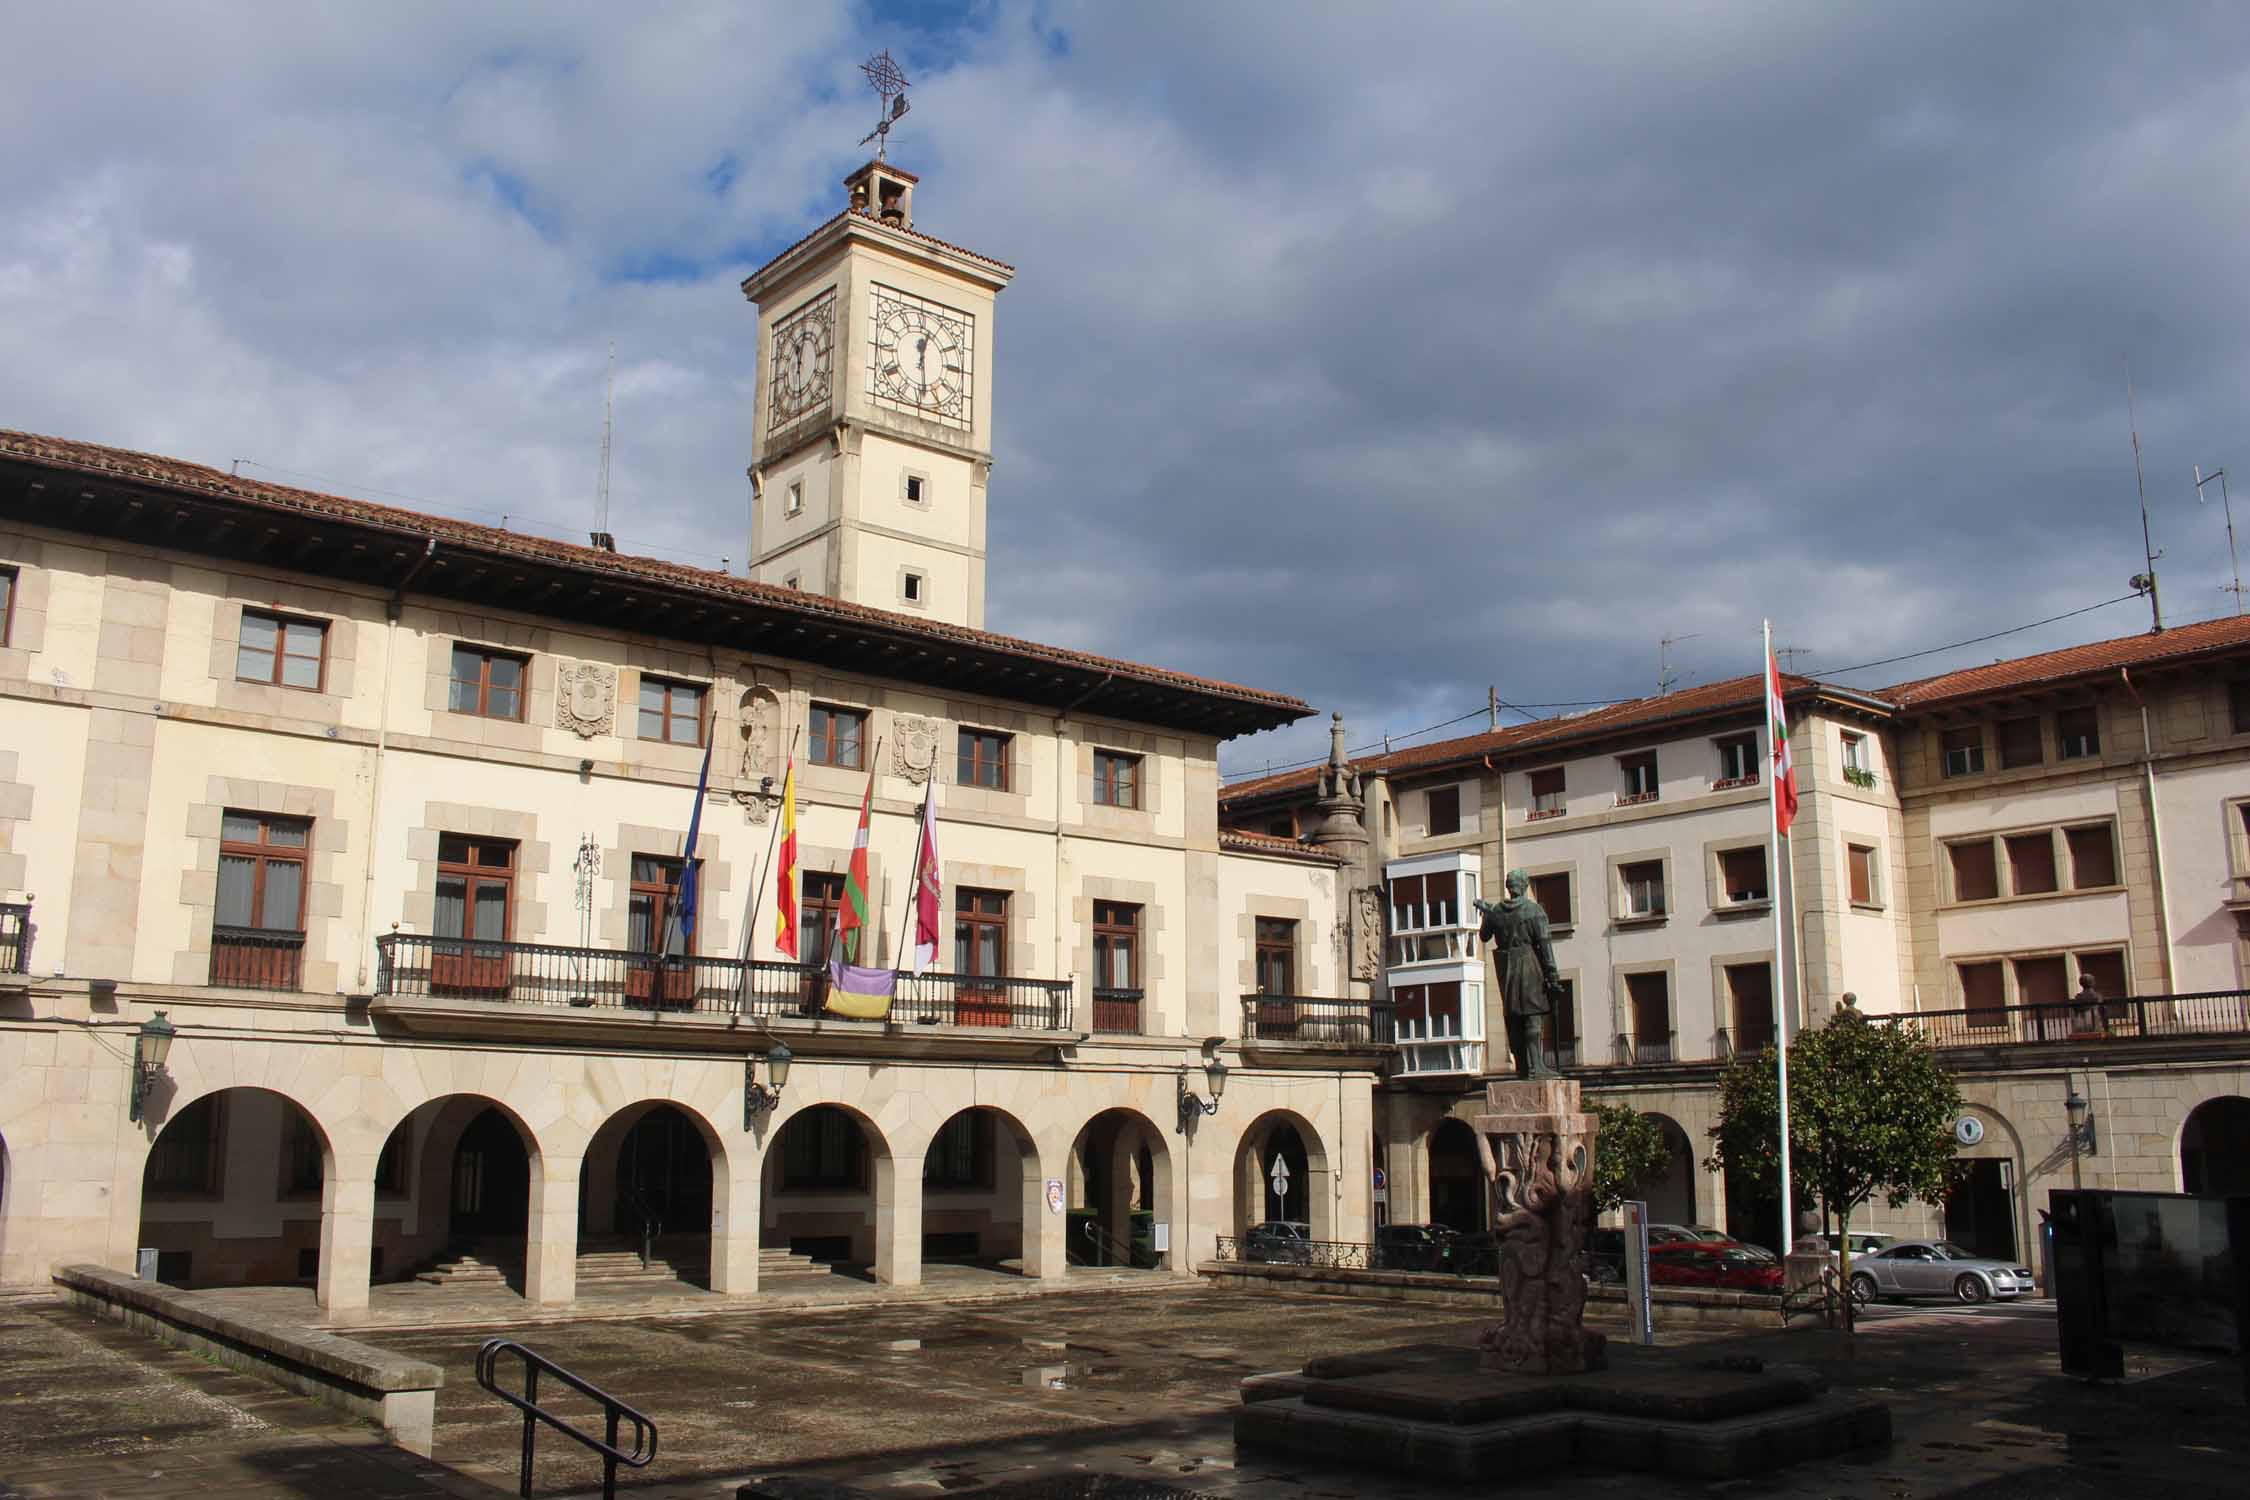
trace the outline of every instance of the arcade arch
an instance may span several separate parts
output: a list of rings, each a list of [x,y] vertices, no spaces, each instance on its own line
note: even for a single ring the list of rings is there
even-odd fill
[[[2189,1113],[2181,1128],[2179,1152],[2182,1188],[2186,1193],[2209,1196],[2250,1195],[2250,1098],[2228,1095],[2206,1100]]]
[[[878,1242],[878,1220],[897,1205],[890,1146],[869,1117],[845,1105],[821,1103],[792,1112],[781,1124],[766,1154],[762,1176],[760,1243],[834,1265],[864,1268],[878,1265],[887,1247]]]
[[[315,1283],[320,1271],[324,1201],[335,1163],[327,1134],[305,1108],[278,1092],[252,1085],[217,1088],[169,1107],[143,1164],[137,1246],[156,1250],[158,1279],[186,1287]]]
[[[937,1129],[923,1155],[921,1255],[924,1261],[974,1262],[999,1267],[1012,1262],[1026,1275],[1039,1275],[1039,1227],[1046,1210],[1040,1157],[1034,1140],[1018,1118],[996,1107],[978,1106],[956,1112]]]
[[[703,1116],[675,1102],[648,1099],[618,1109],[596,1130],[587,1145],[579,1183],[579,1281],[643,1274],[644,1257],[649,1270],[664,1269],[682,1281],[710,1286],[714,1215],[725,1213],[729,1180],[724,1143]]]
[[[1163,1134],[1142,1114],[1120,1106],[1098,1113],[1079,1130],[1070,1150],[1066,1191],[1068,1196],[1067,1259],[1074,1264],[1170,1267],[1172,1252],[1155,1250],[1153,1227],[1172,1198],[1171,1161]]]
[[[1333,1185],[1327,1151],[1317,1130],[1302,1116],[1291,1110],[1273,1110],[1254,1119],[1239,1138],[1234,1163],[1236,1233],[1268,1219],[1305,1222],[1313,1239],[1333,1239]],[[1276,1193],[1274,1164],[1278,1160],[1286,1166],[1286,1192]]]
[[[1431,1221],[1464,1234],[1488,1230],[1491,1195],[1478,1149],[1475,1128],[1467,1122],[1451,1116],[1439,1121],[1430,1134],[1428,1145]]]

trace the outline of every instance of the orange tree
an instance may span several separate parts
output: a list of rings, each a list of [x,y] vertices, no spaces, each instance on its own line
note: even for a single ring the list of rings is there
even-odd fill
[[[1600,1118],[1594,1148],[1592,1190],[1595,1212],[1605,1213],[1619,1208],[1641,1185],[1659,1177],[1668,1165],[1669,1155],[1661,1125],[1655,1117],[1638,1113],[1625,1105],[1588,1101],[1588,1109]]]
[[[1880,1192],[1894,1209],[1916,1199],[1936,1204],[1955,1179],[1953,1123],[1963,1107],[1956,1084],[1914,1025],[1872,1021],[1856,1010],[1845,1009],[1793,1039],[1789,1057],[1792,1190],[1797,1206],[1824,1205],[1841,1233],[1849,1230],[1852,1213]],[[1705,1165],[1771,1194],[1779,1188],[1779,1089],[1776,1051],[1770,1046],[1755,1056],[1737,1057],[1722,1077],[1715,1150]],[[1849,1286],[1848,1246],[1841,1284]]]

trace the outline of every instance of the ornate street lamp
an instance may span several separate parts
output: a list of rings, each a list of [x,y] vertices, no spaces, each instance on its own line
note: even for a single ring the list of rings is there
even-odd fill
[[[1216,1114],[1225,1086],[1228,1071],[1223,1061],[1214,1053],[1206,1060],[1205,1069],[1209,1099],[1199,1098],[1189,1087],[1187,1070],[1183,1067],[1177,1076],[1179,1129],[1184,1133],[1196,1118]]]
[[[2066,1074],[2066,1094],[2065,1107],[2069,1122],[2070,1158],[2074,1191],[2081,1189],[2080,1168],[2080,1146],[2083,1129],[2082,1123],[2089,1108],[2089,1102],[2076,1089],[2074,1077]]]
[[[136,1123],[143,1119],[146,1098],[156,1076],[162,1072],[177,1029],[166,1017],[166,1012],[159,1010],[139,1028],[136,1036],[129,1101],[129,1120]]]
[[[757,1057],[753,1055],[745,1058],[744,1130],[752,1129],[755,1115],[770,1111],[779,1105],[793,1062],[793,1056],[785,1041],[776,1044],[766,1057],[771,1083],[770,1087],[761,1085],[755,1080]]]

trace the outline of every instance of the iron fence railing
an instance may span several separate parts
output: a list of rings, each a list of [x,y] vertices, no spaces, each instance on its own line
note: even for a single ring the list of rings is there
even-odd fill
[[[27,901],[0,903],[0,973],[29,973],[31,903]]]
[[[2250,990],[2232,990],[2103,1000],[2098,1004],[2067,1003],[1974,1008],[1878,1018],[1918,1026],[1929,1040],[1939,1047],[2062,1042],[2072,1043],[2250,1034]]]
[[[377,995],[661,1011],[744,1013],[765,1017],[826,1015],[829,974],[820,967],[718,956],[673,958],[614,950],[391,933],[378,938]],[[1072,987],[1068,981],[930,973],[917,976],[901,972],[887,1020],[894,1023],[963,1025],[1056,1031],[1071,1027]]]
[[[302,957],[306,934],[300,931],[224,926],[213,926],[208,983],[214,986],[291,991],[301,988]]]
[[[1618,1037],[1617,1057],[1627,1065],[1646,1065],[1670,1063],[1677,1059],[1674,1033],[1669,1032],[1654,1034],[1632,1034]]]
[[[1243,1235],[1221,1235],[1216,1237],[1216,1260],[1246,1263],[1297,1265],[1334,1269],[1373,1270],[1375,1246],[1366,1243],[1317,1240],[1253,1231]]]
[[[1142,1033],[1142,1007],[1144,992],[1138,988],[1098,986],[1092,990],[1093,1032],[1106,1034],[1137,1035]]]
[[[1395,1008],[1389,1001],[1345,998],[1263,994],[1242,995],[1244,1039],[1267,1042],[1328,1043],[1386,1046],[1396,1043]]]
[[[1056,1031],[1070,1029],[1073,988],[1069,981],[929,972],[919,976],[900,972],[890,1019],[903,1022]]]
[[[1743,1026],[1721,1029],[1716,1035],[1716,1056],[1722,1060],[1740,1056],[1755,1056],[1776,1041],[1775,1027],[1768,1023],[1763,1025]]]

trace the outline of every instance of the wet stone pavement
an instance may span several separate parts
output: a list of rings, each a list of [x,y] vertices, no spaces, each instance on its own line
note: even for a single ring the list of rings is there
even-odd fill
[[[840,1311],[777,1310],[465,1331],[388,1331],[358,1335],[445,1366],[434,1463],[382,1447],[368,1430],[310,1403],[55,1306],[0,1308],[0,1379],[13,1421],[0,1425],[0,1497],[226,1493],[226,1498],[513,1495],[520,1428],[510,1411],[474,1386],[472,1358],[486,1332],[508,1334],[650,1413],[663,1434],[657,1464],[620,1482],[635,1497],[728,1497],[746,1477],[786,1474],[836,1482],[882,1497],[965,1495],[980,1500],[1168,1500],[1174,1497],[1424,1497],[1467,1493],[1234,1451],[1230,1418],[1244,1374],[1295,1367],[1313,1354],[1472,1338],[1487,1315],[1463,1308],[1237,1296],[1191,1286],[1164,1292],[1076,1292],[965,1305],[872,1306]],[[1889,1450],[1800,1467],[1757,1481],[1698,1486],[1599,1470],[1509,1490],[1522,1496],[1833,1496],[1864,1500],[1960,1495],[1982,1500],[2066,1500],[2137,1493],[2196,1500],[2250,1493],[2250,1420],[2234,1362],[2136,1358],[2125,1384],[2090,1389],[2056,1376],[2051,1312],[2032,1308],[1883,1310],[1854,1341],[1818,1332],[1696,1335],[1736,1351],[1817,1364],[1837,1383],[1891,1400],[1898,1434]],[[592,1457],[552,1434],[541,1436],[537,1494],[586,1494],[599,1484]]]

